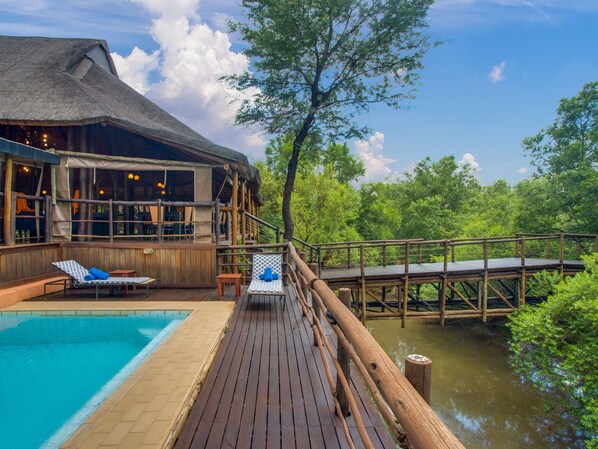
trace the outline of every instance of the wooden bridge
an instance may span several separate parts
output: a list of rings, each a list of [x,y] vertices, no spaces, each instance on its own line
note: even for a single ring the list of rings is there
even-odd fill
[[[447,318],[479,318],[485,322],[488,318],[507,315],[526,303],[543,299],[531,293],[526,283],[530,277],[542,270],[557,271],[564,277],[584,270],[581,256],[598,250],[598,239],[596,235],[576,234],[556,234],[552,235],[524,235],[478,239],[468,239],[433,241],[413,240],[405,241],[352,242],[317,245],[319,275],[333,290],[343,287],[353,289],[353,307],[363,320],[381,318],[401,318],[404,326],[408,318],[438,319],[442,325]]]

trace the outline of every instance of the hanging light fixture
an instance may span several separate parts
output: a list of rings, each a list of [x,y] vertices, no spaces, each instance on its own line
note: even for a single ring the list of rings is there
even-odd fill
[[[133,173],[129,173],[128,175],[128,179],[132,180],[134,177]]]
[[[134,180],[137,181],[140,179],[140,176],[136,174],[135,176],[134,174]]]

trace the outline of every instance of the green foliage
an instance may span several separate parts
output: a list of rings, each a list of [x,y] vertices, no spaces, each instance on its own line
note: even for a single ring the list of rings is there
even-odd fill
[[[532,163],[537,167],[538,175],[545,181],[531,187],[532,181],[523,187],[530,189],[536,197],[543,197],[549,214],[531,215],[532,224],[543,230],[549,228],[563,232],[598,232],[598,160],[598,82],[592,82],[585,85],[578,95],[569,99],[562,99],[557,110],[557,118],[554,123],[534,136],[527,138],[523,141],[524,148],[533,158]],[[546,223],[550,217],[557,217],[552,226]]]
[[[331,175],[330,168],[321,173],[314,172],[306,176],[298,176],[295,186],[295,198],[294,202],[296,229],[296,236],[303,240],[313,243],[336,241],[359,240],[359,235],[351,224],[357,216],[359,204],[359,196],[355,189],[349,185],[341,183]]]
[[[557,286],[561,279],[559,271],[554,271],[550,272],[545,270],[542,270],[531,277],[527,283],[529,290],[528,296],[538,296],[542,297],[554,294]]]
[[[359,210],[359,193],[349,183],[341,181],[360,173],[360,166],[344,145],[330,145],[326,151],[318,150],[320,164],[314,163],[303,165],[296,178],[294,204],[295,212],[296,236],[311,243],[326,242],[338,240],[359,240],[360,236],[353,226]],[[276,226],[282,227],[281,207],[284,176],[277,169],[283,157],[286,146],[286,142],[278,140],[270,145],[266,163],[257,163],[262,179],[261,193],[265,204],[260,211],[260,216],[266,221]],[[330,148],[334,148],[330,154],[339,155],[336,166],[331,161],[324,166]]]
[[[413,174],[407,174],[405,179],[398,181],[397,186],[399,206],[403,212],[403,218],[400,231],[401,238],[414,238],[441,239],[454,237],[458,235],[464,221],[464,216],[468,210],[470,199],[479,192],[479,183],[467,168],[461,167],[456,163],[454,156],[446,156],[435,162],[427,158],[421,161],[416,165]]]
[[[374,183],[363,184],[359,190],[360,198],[360,204],[358,216],[355,225],[358,231],[365,240],[390,240],[398,238],[402,214],[396,198],[396,187],[391,184],[378,182]]]
[[[382,102],[392,107],[398,107],[416,81],[422,58],[428,46],[428,36],[421,31],[426,28],[425,17],[432,0],[319,0],[315,1],[243,0],[242,4],[246,17],[245,21],[234,23],[232,27],[249,45],[243,52],[252,62],[251,70],[239,76],[232,76],[227,79],[233,87],[254,95],[243,102],[236,118],[238,123],[255,123],[264,127],[268,133],[283,136],[290,132],[295,136],[306,123],[311,128],[309,133],[348,138],[363,135],[366,130],[356,123],[356,111],[367,110],[371,103]]]
[[[554,294],[537,307],[525,309],[511,317],[510,326],[512,333],[510,347],[513,354],[512,364],[517,372],[529,380],[540,389],[554,392],[567,398],[569,411],[579,420],[579,425],[589,440],[587,446],[591,448],[598,448],[598,345],[598,253],[584,259],[586,267],[585,271],[567,279],[556,286]]]

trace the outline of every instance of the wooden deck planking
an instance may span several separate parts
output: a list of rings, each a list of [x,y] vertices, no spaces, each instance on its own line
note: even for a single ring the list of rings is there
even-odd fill
[[[237,448],[300,449],[307,447],[339,449],[349,447],[341,423],[335,414],[332,398],[318,348],[313,345],[313,335],[298,305],[289,297],[283,311],[283,302],[273,297],[255,297],[250,302],[244,294],[238,304],[225,338],[176,444],[175,449],[195,449],[225,447]],[[365,423],[377,448],[396,447],[362,385],[359,381],[354,383],[360,392],[357,396]],[[352,434],[358,435],[352,417],[348,421]]]
[[[362,277],[359,266],[350,268],[324,268],[321,273],[321,279],[330,282],[345,280],[356,280]],[[374,278],[403,277],[405,273],[405,265],[386,265],[388,266],[365,267],[364,274],[366,278]],[[444,265],[441,261],[437,263],[409,263],[409,276],[414,277],[420,276],[441,275],[445,274]],[[471,273],[476,273],[484,270],[484,260],[471,260],[467,261],[451,262],[447,263],[446,274]],[[488,259],[488,271],[512,271],[522,269],[520,258],[504,258],[502,259]],[[558,268],[561,262],[557,259],[546,259],[526,258],[524,268],[537,270]],[[565,260],[564,266],[574,269],[583,269],[583,261]]]

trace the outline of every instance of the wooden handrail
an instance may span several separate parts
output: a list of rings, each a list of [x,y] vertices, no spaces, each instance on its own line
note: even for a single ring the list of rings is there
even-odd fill
[[[366,368],[369,375],[379,388],[382,396],[397,418],[399,422],[406,432],[409,443],[416,449],[465,448],[421,397],[369,332],[332,292],[325,282],[319,279],[300,258],[292,244],[288,244],[289,256],[313,291],[317,294],[353,346],[355,352]]]

